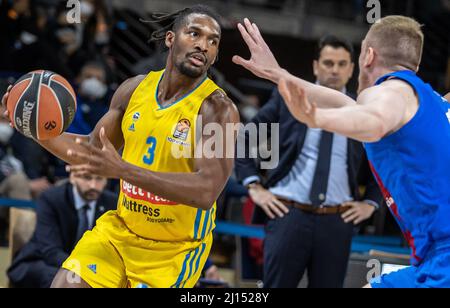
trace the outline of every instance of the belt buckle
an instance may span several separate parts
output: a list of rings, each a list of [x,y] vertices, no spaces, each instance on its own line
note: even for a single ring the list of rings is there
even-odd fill
[[[326,210],[325,210],[326,208],[325,203],[322,203],[322,204],[318,206],[316,213],[316,214],[320,215],[324,215]]]

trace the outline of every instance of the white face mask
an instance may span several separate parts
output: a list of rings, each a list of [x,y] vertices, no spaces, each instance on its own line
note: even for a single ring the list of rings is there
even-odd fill
[[[8,123],[0,122],[0,143],[5,144],[5,145],[8,144],[14,132],[14,130]]]
[[[81,83],[80,88],[80,94],[83,96],[94,100],[102,98],[106,95],[107,91],[107,86],[96,78],[92,77],[93,78],[86,79]]]
[[[254,118],[256,116],[259,111],[256,107],[252,106],[246,106],[241,109],[241,111],[242,115],[245,119],[250,120]]]

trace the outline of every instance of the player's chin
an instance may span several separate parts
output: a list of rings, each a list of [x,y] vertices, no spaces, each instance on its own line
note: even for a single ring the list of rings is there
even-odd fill
[[[207,70],[206,66],[205,65],[201,66],[197,66],[190,63],[184,63],[180,68],[182,73],[187,76],[193,78],[197,78],[203,75]]]

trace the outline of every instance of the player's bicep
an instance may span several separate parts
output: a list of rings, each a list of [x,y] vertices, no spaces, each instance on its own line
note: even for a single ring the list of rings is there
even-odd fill
[[[383,132],[383,136],[394,132],[403,126],[403,120],[405,116],[407,107],[407,103],[402,95],[390,89],[384,89],[384,92],[374,90],[363,94],[358,98],[358,106],[370,116],[370,121],[374,121],[377,124],[382,127]]]
[[[103,126],[108,138],[114,146],[117,151],[123,147],[124,141],[121,125],[123,116],[123,111],[115,109],[110,109],[99,121],[90,135],[90,139],[93,144],[100,148],[101,146],[100,135],[100,131]]]

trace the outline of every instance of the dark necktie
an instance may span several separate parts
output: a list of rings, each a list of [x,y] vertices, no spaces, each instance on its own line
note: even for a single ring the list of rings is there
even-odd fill
[[[331,158],[333,139],[333,133],[322,131],[321,136],[319,148],[319,153],[315,172],[310,194],[310,200],[314,206],[318,206],[323,204],[326,198],[329,175]]]
[[[89,209],[89,206],[90,205],[86,204],[79,210],[79,222],[77,230],[77,241],[79,241],[85,232],[90,229],[88,216],[87,213]]]

